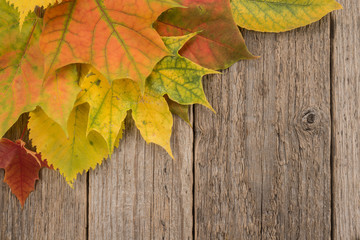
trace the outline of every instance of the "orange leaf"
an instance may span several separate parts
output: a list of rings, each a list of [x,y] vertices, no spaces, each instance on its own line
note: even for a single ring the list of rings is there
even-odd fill
[[[90,63],[110,81],[117,79],[129,78],[138,82],[143,90],[146,77],[150,74],[155,64],[168,54],[167,50],[157,32],[152,28],[152,24],[162,12],[172,7],[180,6],[171,0],[128,0],[124,1],[110,0],[67,0],[60,4],[50,8],[46,11],[44,19],[44,29],[40,41],[41,48],[46,57],[45,69],[48,74],[63,66],[73,63]]]
[[[179,53],[183,56],[199,64],[204,67],[210,68],[215,70],[228,68],[234,63],[241,59],[248,59],[255,58],[247,49],[245,42],[236,24],[233,20],[229,0],[181,0],[180,3],[188,8],[179,8],[171,9],[164,13],[154,25],[158,32],[163,36],[180,36],[189,34],[199,32],[197,35],[186,43]]]
[[[34,189],[35,185],[35,181],[39,179],[39,170],[44,167],[52,169],[54,168],[49,167],[46,161],[42,161],[40,155],[25,148],[25,144],[22,140],[18,140],[14,142],[4,138],[0,140],[0,168],[5,169],[5,175],[4,182],[8,184],[14,194],[18,199],[23,207],[26,200],[29,195]]]

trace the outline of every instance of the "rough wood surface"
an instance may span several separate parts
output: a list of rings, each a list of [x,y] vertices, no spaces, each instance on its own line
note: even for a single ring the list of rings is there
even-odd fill
[[[276,34],[266,34],[246,32],[245,37],[250,50],[262,57],[257,61],[239,62],[221,75],[205,79],[205,90],[210,102],[217,111],[217,115],[196,106],[194,115],[195,123],[195,237],[199,239],[329,239],[331,234],[330,149],[330,131],[331,127],[330,108],[330,21],[328,17],[319,23],[287,33]]]
[[[7,184],[1,181],[0,186],[0,240],[23,240],[28,239],[55,240],[86,239],[87,213],[86,215],[87,201],[86,174],[78,178],[74,185],[74,190],[70,187],[59,173],[48,169],[41,169],[40,176],[41,181],[37,181],[35,191],[31,193],[22,210],[19,202],[11,192]],[[22,117],[18,124],[10,130],[6,137],[12,140],[20,139],[26,122],[26,118]],[[0,168],[0,179],[4,179],[4,170]],[[24,140],[29,139],[26,134]]]
[[[359,0],[341,0],[344,10],[335,12],[332,16],[332,21],[333,25],[332,52],[333,59],[332,64],[333,128],[332,140],[333,144],[333,217],[334,239],[360,239],[360,111],[360,4]]]
[[[175,117],[173,130],[172,143],[175,160],[171,159],[164,150],[157,146],[146,144],[135,127],[133,122],[128,119],[125,135],[121,142],[120,147],[113,155],[111,160],[107,160],[104,164],[95,170],[90,172],[89,207],[89,239],[192,239],[192,214],[193,194],[192,190],[193,184],[192,176],[193,160],[193,131],[185,122]]]

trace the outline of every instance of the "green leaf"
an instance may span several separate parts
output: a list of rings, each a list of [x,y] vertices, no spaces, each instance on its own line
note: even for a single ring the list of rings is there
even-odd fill
[[[156,65],[152,73],[147,80],[147,87],[160,95],[168,94],[169,98],[181,104],[187,105],[196,103],[201,104],[213,110],[211,106],[208,102],[204,93],[201,80],[204,75],[209,74],[214,74],[219,72],[204,68],[179,55],[178,52],[184,45],[187,41],[196,35],[197,33],[179,37],[163,37],[163,40],[168,49],[175,55],[166,57]]]

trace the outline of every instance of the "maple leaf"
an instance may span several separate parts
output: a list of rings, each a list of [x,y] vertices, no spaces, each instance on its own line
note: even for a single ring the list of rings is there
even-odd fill
[[[44,18],[44,27],[40,42],[41,48],[46,56],[46,73],[50,73],[59,68],[72,63],[90,63],[105,76],[110,82],[115,79],[130,78],[139,83],[142,90],[144,89],[145,80],[152,70],[156,63],[168,54],[167,50],[157,32],[152,28],[152,24],[163,11],[180,5],[170,0],[128,0],[124,1],[106,0],[75,0],[67,1],[46,10]]]
[[[89,109],[88,104],[83,104],[73,109],[68,120],[68,131],[69,137],[67,137],[64,131],[59,125],[46,115],[40,107],[30,113],[30,118],[29,122],[30,134],[33,144],[37,146],[37,149],[48,162],[53,165],[55,169],[59,169],[60,173],[64,175],[67,181],[71,186],[78,173],[89,170],[91,168],[95,168],[97,164],[101,164],[102,160],[109,154],[108,151],[107,146],[103,138],[97,132],[90,132],[87,137],[86,132]]]
[[[4,138],[0,140],[0,168],[5,169],[5,175],[4,182],[8,184],[14,194],[18,199],[23,207],[27,198],[31,192],[35,189],[35,181],[39,179],[39,170],[44,167],[52,169],[52,167],[49,167],[46,161],[41,161],[41,155],[29,150],[25,148],[25,144],[22,140],[18,140],[14,142]]]
[[[190,122],[189,115],[189,106],[187,105],[182,105],[174,101],[173,101],[165,95],[166,96],[164,96],[168,104],[170,112],[176,115],[177,115],[191,126],[192,126]]]
[[[34,11],[34,10],[36,6],[43,7],[48,7],[48,6],[57,2],[61,2],[61,0],[6,0],[11,4],[16,8],[17,8],[20,14],[19,19],[20,25],[20,29],[21,29],[26,17],[29,13],[29,12]]]
[[[178,52],[188,40],[194,37],[198,33],[196,33],[178,37],[164,37],[162,38],[165,44],[173,55],[171,56],[167,56],[156,65],[152,73],[147,80],[147,87],[160,95],[168,94],[169,98],[181,104],[192,104],[199,103],[213,110],[211,106],[208,102],[204,93],[201,80],[204,75],[209,74],[214,74],[219,72],[204,68],[179,55]]]
[[[80,94],[76,104],[81,104],[86,102],[90,104],[90,109],[88,131],[94,130],[100,133],[105,139],[108,145],[108,149],[112,152],[114,148],[114,141],[128,110],[132,110],[132,116],[138,129],[143,137],[148,143],[152,142],[161,146],[172,156],[170,145],[171,130],[173,122],[172,116],[169,110],[167,103],[163,97],[146,88],[144,94],[142,94],[138,85],[133,81],[129,79],[124,79],[113,81],[111,87],[107,81],[95,68],[90,68],[86,76],[82,81],[81,86],[83,90]]]
[[[78,83],[79,76],[75,65],[70,65],[61,69],[49,76],[45,82],[43,82],[44,64],[44,58],[40,50],[38,42],[41,29],[42,21],[33,14],[30,15],[24,23],[22,31],[18,30],[17,12],[3,0],[0,0],[0,20],[2,24],[0,28],[0,104],[3,108],[0,112],[0,137],[6,132],[18,118],[21,113],[31,111],[38,105],[42,106],[48,114],[66,128],[66,122],[75,101],[77,94],[80,90]]]
[[[123,122],[117,136],[115,141],[114,148],[118,148],[120,143],[121,138],[122,140],[124,129],[125,131],[125,121],[123,121]],[[111,155],[111,153],[113,152],[109,151],[110,157]]]
[[[342,6],[334,0],[270,0],[272,1],[266,0],[231,0],[231,6],[235,21],[241,27],[252,30],[266,32],[278,32],[287,31],[299,27],[307,25],[320,19],[331,11],[342,8]]]
[[[154,25],[157,31],[163,36],[181,36],[192,33],[199,32],[199,34],[185,44],[185,46],[181,49],[180,54],[185,57],[202,66],[213,69],[224,69],[229,67],[234,63],[241,59],[250,59],[255,58],[247,49],[245,42],[236,24],[233,20],[229,0],[181,0],[180,3],[188,8],[177,8],[171,9],[160,16],[158,20]]]

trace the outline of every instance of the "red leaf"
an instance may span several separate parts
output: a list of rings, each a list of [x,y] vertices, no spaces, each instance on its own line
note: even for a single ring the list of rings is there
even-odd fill
[[[49,167],[45,159],[43,162],[41,159],[41,155],[29,150],[25,148],[25,144],[22,140],[18,140],[14,142],[4,138],[0,140],[0,168],[5,169],[5,175],[4,182],[8,184],[14,194],[18,199],[23,207],[25,202],[31,191],[34,191],[35,181],[39,179],[39,170],[44,167],[48,168],[53,169],[53,166]]]
[[[241,59],[248,59],[255,58],[247,49],[245,42],[236,24],[233,19],[229,0],[181,0],[180,3],[188,8],[177,8],[171,9],[162,15],[154,25],[155,29],[163,36],[180,36],[192,33],[200,32],[186,44],[179,53],[183,56],[205,67],[213,69],[224,69],[229,67],[234,63]]]

